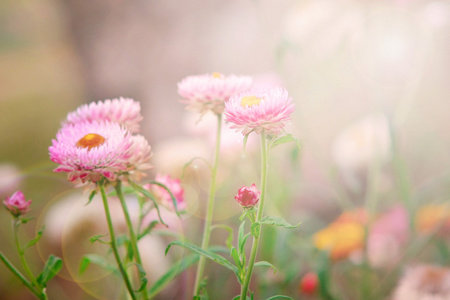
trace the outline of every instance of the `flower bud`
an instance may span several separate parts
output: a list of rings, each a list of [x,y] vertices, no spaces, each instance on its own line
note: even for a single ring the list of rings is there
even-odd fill
[[[21,191],[17,191],[10,197],[6,197],[6,200],[2,202],[6,208],[16,217],[21,215],[29,211],[29,207],[31,203],[31,200],[27,201],[26,200],[23,193]]]
[[[239,188],[238,193],[235,197],[236,201],[243,207],[250,207],[254,206],[258,203],[261,192],[258,190],[255,184],[253,184],[249,187],[243,186],[240,190]]]

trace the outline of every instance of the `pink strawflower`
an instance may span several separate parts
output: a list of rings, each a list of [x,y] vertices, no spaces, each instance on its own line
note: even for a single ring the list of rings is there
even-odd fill
[[[57,134],[56,139],[52,141],[53,145],[49,147],[50,159],[60,165],[53,171],[58,172],[67,172],[69,181],[77,183],[94,182],[100,180],[103,176],[112,182],[122,175],[129,175],[136,180],[145,175],[141,172],[151,167],[148,163],[151,156],[150,147],[145,139],[139,135],[133,136],[126,128],[115,122],[103,121],[101,122],[93,121],[88,122],[64,125]]]
[[[75,111],[68,114],[67,119],[67,123],[78,123],[98,121],[107,121],[116,122],[126,126],[129,131],[133,133],[139,132],[140,128],[140,123],[143,118],[140,112],[141,110],[140,103],[129,98],[119,97],[121,98],[116,99],[93,102],[81,106]]]
[[[238,190],[238,194],[235,196],[235,200],[243,207],[249,207],[254,206],[258,203],[261,192],[257,189],[256,185],[254,183],[249,187],[243,186],[242,188]]]
[[[429,265],[418,265],[413,267],[409,267],[401,279],[393,294],[392,300],[446,300],[450,299],[450,269],[445,267]]]
[[[272,134],[276,135],[280,133],[286,122],[291,119],[291,115],[294,110],[294,105],[286,90],[282,88],[271,88],[244,92],[231,97],[229,101],[225,103],[225,121],[232,123],[231,128],[235,129],[245,135],[253,131],[259,134],[263,131],[267,134]]]
[[[224,109],[224,103],[233,95],[245,91],[251,86],[252,80],[249,76],[241,76],[231,75],[227,76],[217,73],[212,74],[208,74],[195,76],[188,76],[178,83],[178,92],[184,99],[180,102],[187,104],[187,109],[200,112],[202,114],[210,110],[217,114],[221,114]]]
[[[155,180],[155,181],[164,185],[170,190],[176,199],[177,203],[177,210],[183,210],[187,207],[184,198],[184,190],[181,184],[180,179],[174,179],[169,175],[165,175],[157,174]],[[143,187],[153,192],[160,202],[161,203],[173,209],[174,207],[172,199],[168,191],[164,188],[156,184],[148,184]]]
[[[26,200],[22,191],[17,191],[10,197],[6,197],[6,199],[3,203],[6,208],[16,217],[21,215],[29,211],[29,207],[31,203],[31,200],[27,201]]]

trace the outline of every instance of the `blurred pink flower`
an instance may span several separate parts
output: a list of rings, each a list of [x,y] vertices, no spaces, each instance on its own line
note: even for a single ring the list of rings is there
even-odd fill
[[[374,267],[387,267],[394,264],[400,260],[403,254],[403,250],[408,240],[409,234],[409,228],[408,213],[404,207],[400,206],[396,206],[380,216],[371,227],[368,240],[368,253],[370,264]]]
[[[57,134],[56,139],[52,141],[53,145],[49,147],[50,159],[59,165],[54,172],[68,172],[68,180],[76,183],[95,182],[104,176],[111,181],[115,181],[119,175],[131,175],[133,179],[138,179],[145,174],[141,172],[152,167],[148,163],[151,156],[150,147],[145,139],[140,136],[132,136],[131,133],[118,123],[114,123],[107,121],[100,122],[94,121],[81,123],[64,125]]]
[[[393,294],[392,300],[446,300],[450,299],[450,269],[444,267],[429,265],[417,265],[419,266],[409,267],[399,282]]]
[[[249,76],[241,76],[231,75],[227,76],[217,73],[212,74],[208,74],[195,76],[188,76],[178,83],[178,92],[184,99],[180,102],[187,104],[187,109],[200,112],[202,114],[211,111],[217,114],[222,114],[224,107],[224,103],[233,95],[245,91],[251,86],[252,80]]]
[[[249,207],[254,206],[258,203],[261,192],[257,189],[256,185],[254,183],[249,187],[243,186],[242,188],[238,190],[238,194],[235,196],[235,200],[243,207]]]
[[[155,180],[155,181],[160,183],[166,186],[172,193],[176,199],[177,203],[177,210],[183,210],[187,207],[184,198],[184,190],[181,184],[180,179],[174,179],[169,175],[165,175],[157,174]],[[160,203],[164,204],[172,209],[174,209],[173,201],[168,191],[164,188],[156,184],[147,184],[143,187],[153,192],[160,201]]]
[[[24,195],[22,191],[17,191],[10,197],[6,197],[6,200],[2,202],[6,208],[16,217],[21,215],[24,214],[29,211],[29,207],[31,203],[31,200],[27,201],[26,200]]]
[[[287,121],[289,121],[294,110],[294,105],[286,90],[282,88],[271,88],[244,92],[231,97],[229,101],[225,103],[225,113],[226,121],[232,123],[231,128],[241,131],[244,136],[253,131],[259,135],[264,130],[266,134],[279,134]]]
[[[140,113],[141,110],[140,103],[129,98],[119,97],[121,98],[116,99],[93,102],[81,106],[75,111],[68,114],[67,119],[67,123],[73,124],[78,123],[98,121],[108,121],[120,123],[120,124],[125,126],[129,131],[135,133],[140,131],[140,123],[143,118]]]

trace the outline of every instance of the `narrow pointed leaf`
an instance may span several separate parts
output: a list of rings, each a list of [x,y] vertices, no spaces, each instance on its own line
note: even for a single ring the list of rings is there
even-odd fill
[[[45,228],[45,226],[40,230],[39,230],[35,238],[34,238],[27,243],[24,248],[25,248],[25,249],[30,247],[34,245],[41,239],[43,232]]]
[[[284,299],[287,299],[294,300],[294,299],[288,296],[280,295],[277,295],[273,296],[267,299],[268,300]]]
[[[37,280],[40,286],[45,287],[48,281],[52,279],[61,269],[63,264],[62,259],[53,255],[50,255],[45,264],[44,269],[38,277]]]
[[[254,264],[255,268],[257,266],[268,267],[273,269],[274,270],[273,274],[275,274],[277,272],[277,268],[272,264],[266,261],[259,261]]]
[[[294,228],[298,227],[301,223],[299,223],[296,225],[292,225],[290,224],[282,218],[281,217],[271,216],[265,216],[267,217],[263,217],[259,222],[261,224],[272,225],[279,226],[287,228]]]
[[[183,241],[175,241],[170,243],[166,249],[165,253],[167,254],[171,246],[176,245],[178,245],[188,249],[213,261],[229,269],[235,273],[238,277],[238,272],[237,267],[230,263],[228,260],[221,256],[215,253],[208,250],[204,250],[201,248],[197,246],[187,242]]]

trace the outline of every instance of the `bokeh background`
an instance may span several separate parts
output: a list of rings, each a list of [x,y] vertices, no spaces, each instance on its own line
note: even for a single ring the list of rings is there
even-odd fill
[[[211,155],[208,147],[186,144],[186,140],[207,140],[204,128],[196,131],[195,118],[187,115],[177,93],[177,83],[185,76],[215,72],[252,76],[260,83],[276,84],[285,86],[296,103],[296,111],[288,128],[302,143],[301,156],[287,160],[293,153],[289,147],[273,153],[274,171],[283,173],[279,178],[273,174],[273,186],[281,181],[290,185],[289,200],[275,208],[293,222],[303,221],[302,227],[295,235],[307,239],[313,230],[338,214],[346,201],[354,205],[362,202],[366,177],[360,163],[352,160],[366,150],[337,150],[336,142],[347,127],[380,115],[382,125],[369,123],[369,131],[375,134],[387,124],[391,134],[383,140],[389,152],[395,148],[387,157],[402,166],[401,185],[406,183],[410,194],[417,193],[416,201],[447,201],[450,178],[449,134],[450,88],[450,0],[313,0],[145,1],[100,0],[90,1],[62,0],[21,1],[3,0],[0,4],[0,193],[2,199],[19,188],[33,201],[33,212],[36,221],[22,232],[31,237],[39,225],[47,222],[49,210],[74,190],[62,174],[52,174],[55,165],[48,159],[48,147],[68,112],[85,103],[122,96],[133,98],[141,103],[143,118],[142,132],[152,146],[155,154],[153,165],[170,173],[166,160],[179,160],[181,165],[196,155]],[[67,272],[52,284],[58,299],[106,299],[85,288]],[[16,280],[0,266],[0,292],[2,299],[32,299]],[[393,175],[381,182],[384,197],[379,198],[380,207],[409,195],[402,194],[393,164],[387,164],[387,173]],[[4,209],[0,214],[0,250],[14,258],[9,216]],[[184,228],[185,234],[199,230],[201,215],[192,209],[193,228]],[[236,221],[240,209],[232,202],[230,212],[217,219]],[[40,263],[47,251],[43,245],[40,251],[30,250],[30,259]],[[290,287],[281,288],[297,294],[296,280],[303,267],[299,265]],[[364,147],[364,134],[357,130],[350,135]],[[258,181],[256,161],[249,178]],[[232,182],[233,189],[252,182]],[[222,164],[226,170],[232,164],[225,159]],[[222,196],[231,200],[235,190]],[[342,188],[350,195],[342,201]],[[59,213],[70,215],[71,207]],[[238,164],[247,165],[248,160],[241,159]],[[192,192],[197,198],[201,199],[201,192]],[[173,148],[172,157],[166,157]]]

